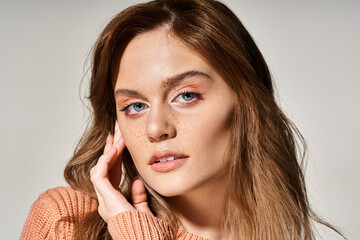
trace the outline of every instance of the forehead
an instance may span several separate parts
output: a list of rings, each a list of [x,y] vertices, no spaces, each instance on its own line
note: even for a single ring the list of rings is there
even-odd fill
[[[196,70],[201,71],[211,75],[214,71],[206,61],[197,53],[188,48],[177,39],[169,35],[166,29],[158,29],[138,35],[129,43],[124,52],[120,61],[119,71],[117,77],[116,86],[125,86],[129,85],[133,86],[137,84],[146,85],[151,82],[152,84],[157,81],[161,81],[181,72]]]

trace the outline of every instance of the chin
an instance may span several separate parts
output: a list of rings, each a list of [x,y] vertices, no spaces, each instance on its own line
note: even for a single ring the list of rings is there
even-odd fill
[[[166,179],[166,181],[150,181],[148,185],[155,191],[159,194],[164,197],[171,197],[184,195],[193,191],[199,188],[203,183],[203,181],[186,181],[179,179],[173,178],[172,180]]]
[[[180,196],[184,194],[182,192],[170,191],[165,191],[163,192],[158,192],[159,194],[160,195],[164,197],[170,198],[171,197]]]
[[[186,188],[185,189],[183,185],[175,185],[169,184],[171,185],[163,186],[159,186],[159,185],[152,187],[154,186],[151,186],[157,193],[164,197],[172,197],[181,195],[185,194],[190,190]]]
[[[194,189],[191,183],[189,183],[182,181],[176,180],[176,178],[172,178],[172,180],[166,179],[158,179],[154,181],[153,177],[149,182],[145,177],[144,179],[149,187],[150,186],[155,192],[164,197],[172,197],[182,195],[187,193],[193,189]]]

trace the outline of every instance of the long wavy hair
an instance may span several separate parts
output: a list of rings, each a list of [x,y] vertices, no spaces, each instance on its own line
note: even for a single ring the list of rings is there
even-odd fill
[[[231,125],[232,133],[229,144],[228,179],[226,205],[222,222],[222,232],[231,239],[315,239],[311,220],[315,220],[333,229],[333,227],[316,216],[309,205],[302,169],[306,151],[306,143],[296,127],[283,113],[278,106],[274,97],[273,84],[266,62],[251,36],[240,21],[231,10],[219,1],[207,0],[157,0],[132,6],[119,13],[106,26],[94,45],[92,53],[89,99],[91,104],[91,120],[65,169],[64,174],[66,180],[72,188],[79,190],[96,198],[89,172],[103,152],[104,143],[108,133],[113,131],[116,118],[116,109],[114,97],[114,88],[120,60],[125,48],[134,37],[145,32],[166,26],[168,33],[199,54],[217,71],[236,94],[234,113]],[[74,239],[111,239],[106,223],[95,210],[76,223]],[[148,193],[150,207],[155,216],[167,221],[172,227],[179,227],[180,223],[163,198],[145,183]],[[138,174],[129,152],[125,149],[123,163],[123,180],[120,185],[123,194],[130,201],[130,184]],[[61,221],[70,221],[68,218]]]

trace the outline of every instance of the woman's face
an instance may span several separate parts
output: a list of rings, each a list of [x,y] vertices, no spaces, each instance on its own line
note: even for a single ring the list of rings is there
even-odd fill
[[[166,34],[166,30],[158,29],[138,35],[132,40],[126,48],[121,60],[115,88],[115,96],[117,108],[117,116],[122,136],[137,169],[139,173],[147,183],[160,194],[167,197],[185,194],[219,178],[225,174],[225,162],[224,155],[228,152],[227,145],[230,135],[230,129],[235,99],[233,91],[206,61],[196,53],[182,45],[178,41]],[[153,161],[162,157],[173,156],[177,159],[168,158],[169,162],[148,164],[154,156]]]

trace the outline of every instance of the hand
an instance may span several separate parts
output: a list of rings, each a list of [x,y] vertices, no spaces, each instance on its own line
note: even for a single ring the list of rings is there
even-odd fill
[[[125,146],[117,121],[115,124],[115,132],[113,137],[109,132],[106,142],[103,155],[98,160],[97,164],[90,170],[91,180],[95,189],[99,203],[98,210],[102,218],[107,222],[113,217],[118,214],[126,211],[137,210],[151,214],[152,214],[148,205],[146,190],[143,182],[139,179],[134,180],[131,187],[131,192],[133,204],[132,206],[122,194],[119,186],[121,179],[122,172],[121,168],[122,158],[122,154]]]

